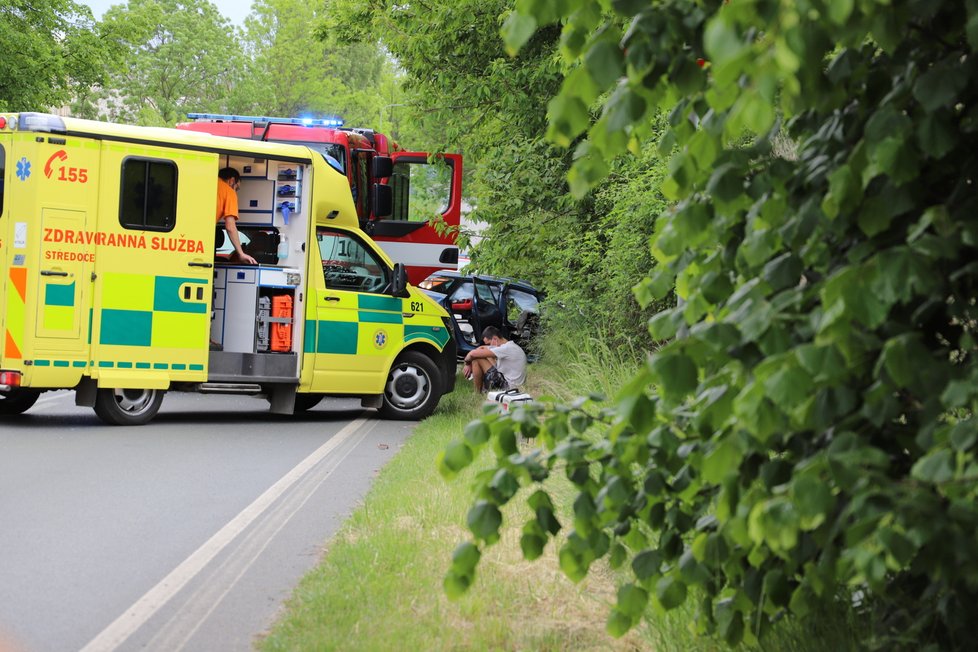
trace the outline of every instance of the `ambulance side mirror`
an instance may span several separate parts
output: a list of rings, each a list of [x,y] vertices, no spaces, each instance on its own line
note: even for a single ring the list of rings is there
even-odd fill
[[[410,296],[407,286],[407,273],[403,263],[396,263],[393,272],[393,278],[391,284],[391,294],[393,297],[406,298]]]

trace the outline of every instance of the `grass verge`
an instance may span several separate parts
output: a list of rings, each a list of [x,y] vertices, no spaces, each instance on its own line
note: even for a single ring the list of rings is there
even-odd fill
[[[455,393],[445,398],[437,413],[419,425],[400,453],[381,471],[365,501],[328,545],[322,563],[302,580],[287,605],[287,611],[260,646],[264,651],[297,650],[633,650],[645,648],[638,633],[616,641],[605,632],[604,621],[615,590],[611,576],[598,572],[580,584],[574,584],[559,571],[552,546],[548,547],[550,558],[531,563],[521,559],[518,527],[508,527],[502,541],[484,554],[473,589],[459,601],[448,601],[441,585],[455,547],[468,536],[464,521],[472,499],[470,489],[478,464],[449,483],[442,479],[435,467],[435,458],[480,411],[481,401],[463,379]]]
[[[586,580],[575,585],[559,571],[554,544],[549,544],[543,558],[531,563],[523,560],[519,544],[519,528],[529,514],[518,498],[505,509],[502,540],[484,553],[473,588],[459,601],[448,601],[441,586],[455,546],[469,537],[464,523],[472,500],[471,486],[476,473],[490,464],[488,458],[479,460],[452,482],[443,481],[435,467],[436,456],[480,413],[482,401],[462,379],[455,393],[444,398],[438,412],[418,426],[400,453],[382,470],[363,504],[328,545],[320,566],[304,578],[287,605],[287,611],[259,647],[266,652],[285,650],[603,650],[710,651],[726,649],[720,642],[692,634],[692,606],[664,614],[649,613],[645,624],[618,640],[605,633],[605,620],[616,593],[615,576],[603,564],[595,564]],[[615,352],[594,341],[584,341],[572,351],[545,350],[544,361],[531,366],[530,393],[568,398],[596,391],[610,395],[628,378],[643,355]],[[850,612],[840,611],[801,622],[789,621],[776,628],[760,649],[806,652],[855,649]],[[573,497],[570,484],[555,477],[548,488],[557,500],[558,513],[568,514]]]

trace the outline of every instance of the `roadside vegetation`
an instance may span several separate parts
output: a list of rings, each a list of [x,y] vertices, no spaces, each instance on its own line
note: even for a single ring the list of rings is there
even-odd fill
[[[293,650],[379,650],[402,649],[455,650],[603,650],[710,651],[722,649],[720,642],[695,636],[692,629],[693,613],[688,609],[667,613],[648,612],[646,623],[620,638],[611,637],[606,628],[607,612],[615,602],[617,576],[606,564],[577,584],[558,569],[556,546],[549,545],[541,562],[526,562],[521,553],[519,523],[528,518],[528,507],[515,502],[507,508],[500,541],[482,559],[472,591],[457,600],[448,599],[442,587],[454,549],[468,536],[465,525],[474,479],[492,462],[488,454],[450,481],[439,474],[434,460],[482,410],[483,401],[462,378],[456,391],[444,399],[436,414],[420,424],[396,457],[380,472],[366,499],[325,548],[322,563],[305,577],[288,602],[285,613],[259,647],[266,652]],[[623,355],[588,337],[575,348],[564,345],[573,333],[561,332],[546,339],[542,361],[531,366],[528,388],[535,396],[551,395],[567,399],[583,393],[611,391],[633,373],[643,354],[637,351]],[[765,649],[805,652],[855,649],[848,620],[849,613],[826,613],[808,629],[792,623],[777,629]],[[556,476],[547,482],[562,521],[572,518],[572,485]],[[536,442],[525,442],[522,450],[530,451]]]

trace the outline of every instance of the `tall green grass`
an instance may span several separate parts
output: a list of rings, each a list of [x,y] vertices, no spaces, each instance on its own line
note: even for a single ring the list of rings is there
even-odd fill
[[[716,641],[692,633],[692,606],[664,614],[649,613],[645,624],[618,640],[605,632],[605,618],[615,598],[617,577],[604,564],[595,564],[588,578],[579,584],[571,583],[559,570],[553,543],[548,546],[544,557],[532,563],[523,560],[519,545],[520,526],[530,514],[518,499],[505,509],[502,540],[483,555],[474,586],[460,601],[448,601],[441,586],[455,546],[468,538],[464,519],[473,499],[471,487],[476,473],[492,462],[485,456],[450,483],[439,477],[434,463],[438,454],[481,412],[482,400],[462,378],[456,389],[430,418],[419,425],[400,453],[381,472],[363,504],[328,545],[322,563],[301,582],[287,606],[287,612],[260,645],[267,652],[283,650],[604,650],[709,651],[726,649]],[[645,351],[613,351],[596,340],[570,333],[551,336],[543,345],[541,362],[531,365],[527,389],[536,396],[547,394],[566,399],[595,392],[611,396],[645,359]],[[803,624],[789,620],[777,628],[759,649],[807,652],[854,649],[849,612],[843,609]],[[571,484],[557,476],[546,485],[556,499],[559,517],[569,523],[573,496]]]

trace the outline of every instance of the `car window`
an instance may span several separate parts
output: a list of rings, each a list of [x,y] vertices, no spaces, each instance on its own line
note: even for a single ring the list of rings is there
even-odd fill
[[[510,323],[517,324],[522,316],[528,313],[533,314],[539,314],[539,302],[536,297],[523,291],[511,288],[507,291],[506,298],[506,309],[507,319]]]
[[[463,282],[452,294],[450,299],[454,302],[458,302],[474,298],[474,287],[472,282]]]
[[[495,303],[498,301],[498,297],[492,290],[488,284],[483,281],[477,280],[475,283],[476,292],[480,300]]]
[[[326,288],[363,292],[376,293],[382,292],[388,285],[388,270],[385,264],[381,261],[355,237],[348,233],[320,227],[317,231],[317,239],[321,256]]]

